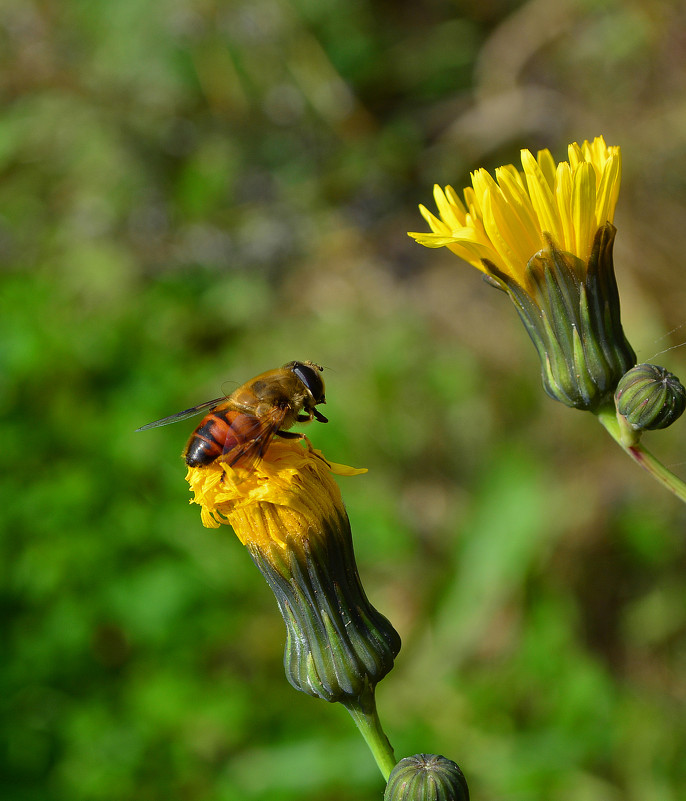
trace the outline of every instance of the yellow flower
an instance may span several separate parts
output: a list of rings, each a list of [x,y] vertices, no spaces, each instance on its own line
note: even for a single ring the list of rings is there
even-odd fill
[[[612,253],[616,230],[612,224],[620,185],[621,159],[619,147],[608,147],[601,136],[592,141],[568,146],[569,160],[556,165],[548,150],[539,151],[536,158],[527,150],[521,151],[522,173],[511,164],[497,169],[494,178],[483,168],[472,173],[472,186],[464,189],[464,203],[451,186],[434,191],[440,217],[419,206],[433,233],[409,233],[421,244],[432,248],[445,246],[486,274],[491,282],[509,294],[540,357],[543,385],[549,396],[571,407],[598,412],[609,404],[620,377],[635,363],[635,354],[623,333]]]
[[[319,452],[305,449],[296,440],[274,440],[254,469],[233,468],[217,459],[205,467],[189,468],[187,476],[205,526],[218,528],[222,523],[231,525],[274,593],[287,630],[284,664],[287,680],[298,690],[329,701],[338,701],[352,708],[370,695],[375,685],[392,667],[401,642],[390,622],[370,604],[361,585],[355,561],[351,531],[341,494],[332,474],[355,475],[366,471],[327,462]]]
[[[539,151],[536,158],[526,149],[521,151],[522,172],[510,164],[496,169],[494,178],[483,168],[472,173],[472,186],[465,189],[463,202],[451,186],[433,188],[440,219],[423,206],[419,209],[434,233],[409,233],[420,244],[434,248],[446,246],[454,253],[484,272],[491,273],[482,260],[486,260],[525,289],[531,289],[531,280],[526,270],[529,259],[548,244],[547,234],[558,249],[575,256],[584,263],[588,262],[596,233],[602,226],[613,221],[621,177],[621,157],[619,147],[608,147],[602,137],[568,146],[568,160],[556,165],[549,150]]]
[[[344,509],[340,491],[331,474],[356,475],[367,471],[332,463],[324,459],[320,452],[307,450],[294,440],[273,440],[265,454],[251,469],[232,467],[218,459],[204,467],[189,467],[186,477],[195,496],[190,502],[200,504],[202,524],[209,528],[217,528],[222,524],[230,524],[243,544],[276,545],[285,549],[290,538],[301,535],[304,529],[317,527],[318,522],[340,513]]]

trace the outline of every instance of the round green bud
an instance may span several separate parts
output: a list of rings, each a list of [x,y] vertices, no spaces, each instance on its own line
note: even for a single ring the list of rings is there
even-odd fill
[[[395,766],[390,775],[384,795],[384,801],[469,801],[469,791],[464,775],[456,763],[440,755],[426,754],[418,754],[403,759]]]
[[[615,401],[618,413],[623,417],[634,431],[652,430],[666,428],[678,419],[686,408],[686,391],[678,378],[660,366],[645,363],[634,367],[622,376],[615,391]]]

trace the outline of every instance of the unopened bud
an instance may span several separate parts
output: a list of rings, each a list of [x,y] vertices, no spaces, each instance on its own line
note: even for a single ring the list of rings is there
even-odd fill
[[[660,366],[646,363],[635,366],[623,375],[618,384],[615,394],[615,400],[618,414],[624,418],[633,431],[652,430],[666,428],[678,419],[686,408],[686,391],[678,378]]]
[[[440,755],[426,754],[418,754],[403,759],[396,765],[390,774],[384,796],[384,801],[469,801],[469,791],[464,775],[456,763]]]

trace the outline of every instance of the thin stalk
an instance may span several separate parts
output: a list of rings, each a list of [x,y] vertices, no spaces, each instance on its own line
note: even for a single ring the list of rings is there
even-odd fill
[[[640,444],[636,435],[632,436],[619,422],[614,406],[609,405],[600,409],[597,414],[599,421],[613,438],[633,460],[655,478],[658,482],[686,504],[686,483],[664,466],[659,460]]]
[[[351,701],[343,702],[367,744],[385,780],[388,781],[389,776],[396,763],[394,753],[389,741],[382,728],[377,712],[374,691],[373,687],[368,687],[366,692],[358,699]]]

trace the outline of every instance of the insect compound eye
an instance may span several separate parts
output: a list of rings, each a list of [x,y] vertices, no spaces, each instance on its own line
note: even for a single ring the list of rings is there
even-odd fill
[[[325,397],[324,384],[320,374],[320,369],[316,365],[312,366],[298,361],[292,363],[292,369],[294,373],[302,382],[310,392],[316,403],[322,403]]]

